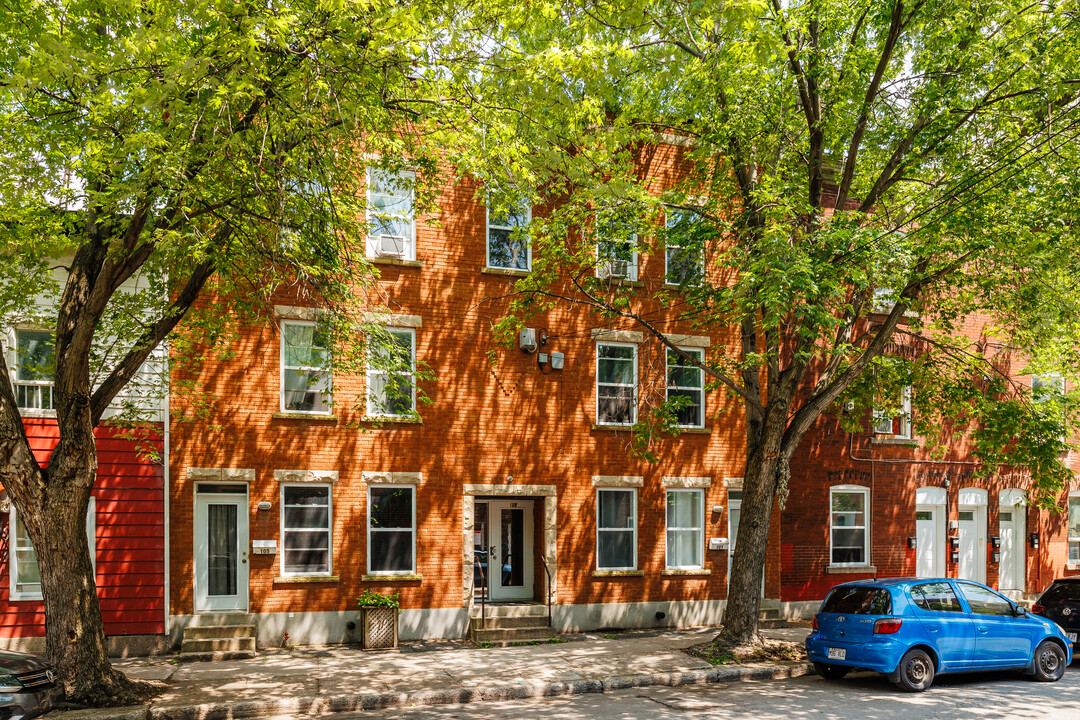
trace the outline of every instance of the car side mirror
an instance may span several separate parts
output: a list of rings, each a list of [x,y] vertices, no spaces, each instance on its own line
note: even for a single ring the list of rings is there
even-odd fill
[[[1017,605],[1014,608],[1014,616],[1023,617],[1027,615],[1028,613],[1027,609],[1023,606]]]

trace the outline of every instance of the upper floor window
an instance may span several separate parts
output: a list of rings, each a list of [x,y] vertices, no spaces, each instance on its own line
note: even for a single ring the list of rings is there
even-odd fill
[[[368,257],[415,260],[415,222],[413,202],[413,186],[416,175],[410,171],[393,172],[376,168],[368,168],[367,187],[369,218]]]
[[[1057,397],[1065,393],[1065,384],[1064,377],[1059,374],[1054,374],[1040,375],[1034,374],[1031,376],[1032,392],[1032,396],[1035,401],[1040,401]]]
[[[692,236],[695,224],[700,220],[697,214],[687,210],[669,207],[666,212],[667,239],[665,253],[665,278],[667,283],[678,285],[694,285],[700,283],[704,275],[704,255],[694,241]]]
[[[617,343],[597,343],[596,395],[597,423],[607,425],[633,425],[636,421],[637,369],[637,346],[633,344]]]
[[[869,494],[868,488],[857,486],[838,486],[830,489],[830,544],[831,550],[830,561],[832,565],[867,565],[869,553],[868,512]]]
[[[282,319],[281,324],[281,402],[283,411],[315,413],[330,413],[332,382],[329,336],[317,322]]]
[[[13,384],[17,406],[24,410],[54,410],[53,386],[55,359],[55,337],[52,331],[24,329],[15,329],[15,361],[13,371]]]
[[[602,211],[596,217],[597,265],[597,277],[636,281],[638,277],[637,235],[633,217],[626,213],[614,211]]]
[[[494,198],[489,198],[487,210],[487,266],[493,268],[527,271],[531,268],[531,250],[528,229],[531,218],[531,208],[524,202],[514,204],[502,205],[496,202]]]
[[[874,430],[875,434],[889,435],[899,438],[911,439],[912,435],[912,395],[911,386],[906,386],[901,392],[901,405],[899,414],[894,414],[887,410],[874,410]]]
[[[410,328],[384,328],[369,337],[367,383],[367,415],[372,416],[407,416],[416,410],[415,366],[415,331]]]
[[[688,399],[686,404],[676,410],[677,426],[688,428],[704,428],[704,374],[701,369],[672,350],[667,350],[667,398],[679,397]],[[699,348],[681,348],[685,353],[694,357],[699,361],[704,361],[704,351]]]
[[[9,597],[11,601],[42,600],[41,578],[36,553],[25,526],[13,503],[9,515],[9,523],[11,538],[9,544]],[[86,520],[86,533],[92,565],[96,568],[96,508],[95,497],[90,497]]]

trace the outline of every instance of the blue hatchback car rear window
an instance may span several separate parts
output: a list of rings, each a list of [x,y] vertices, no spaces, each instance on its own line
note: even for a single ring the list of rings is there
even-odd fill
[[[828,597],[819,612],[831,613],[881,615],[892,615],[892,608],[891,595],[887,589],[871,587],[837,587]]]

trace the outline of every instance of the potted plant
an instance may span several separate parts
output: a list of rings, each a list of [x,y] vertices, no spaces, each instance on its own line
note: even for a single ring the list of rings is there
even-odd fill
[[[368,589],[359,596],[358,604],[361,609],[362,649],[391,649],[398,647],[398,616],[400,612],[400,593],[387,595]]]

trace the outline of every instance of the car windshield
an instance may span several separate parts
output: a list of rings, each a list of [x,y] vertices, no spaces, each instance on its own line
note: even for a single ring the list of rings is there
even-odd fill
[[[835,588],[826,600],[822,607],[820,612],[831,613],[880,615],[888,615],[892,613],[891,596],[887,589],[880,588],[855,586]]]
[[[1080,582],[1054,582],[1042,596],[1038,602],[1042,603],[1067,600],[1080,600]]]

